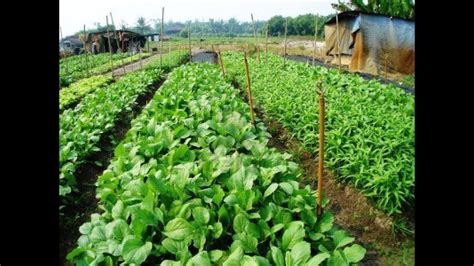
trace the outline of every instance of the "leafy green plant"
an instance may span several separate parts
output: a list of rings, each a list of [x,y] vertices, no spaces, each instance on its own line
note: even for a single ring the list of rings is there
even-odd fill
[[[59,177],[60,181],[59,194],[64,202],[68,200],[64,197],[76,188],[76,180],[74,174],[79,165],[84,163],[88,155],[101,150],[98,143],[102,135],[112,129],[119,115],[122,111],[131,109],[139,95],[143,94],[148,88],[148,86],[162,78],[161,74],[180,64],[187,59],[186,53],[175,52],[169,55],[177,61],[169,60],[160,68],[155,64],[148,65],[144,70],[127,74],[121,79],[106,88],[100,90],[96,90],[85,97],[76,108],[65,110],[60,116],[60,145],[59,150],[60,158]]]
[[[59,105],[60,111],[62,111],[73,104],[79,101],[85,96],[90,93],[94,91],[105,87],[112,82],[112,78],[109,76],[97,75],[99,76],[93,76],[89,78],[83,79],[70,85],[69,87],[60,90],[59,97]]]
[[[315,192],[308,186],[300,188],[297,180],[301,172],[297,164],[289,160],[290,155],[280,153],[266,146],[270,135],[259,120],[256,127],[252,126],[247,105],[240,97],[239,91],[223,80],[217,65],[201,64],[192,64],[176,68],[140,115],[134,121],[124,140],[116,148],[114,158],[106,171],[98,179],[97,195],[102,213],[91,214],[91,220],[80,227],[81,236],[78,240],[78,246],[68,254],[68,259],[79,265],[95,265],[102,263],[109,265],[127,264],[194,265],[346,265],[359,262],[367,251],[343,231],[333,228],[334,217],[327,211],[318,219],[315,214]]]
[[[321,80],[327,90],[326,101],[325,160],[341,181],[350,182],[375,201],[378,207],[390,214],[400,213],[403,208],[411,204],[414,198],[414,97],[391,85],[383,85],[376,81],[367,81],[353,74],[340,73],[336,70],[287,61],[283,68],[283,59],[269,53],[267,63],[258,64],[254,58],[249,59],[251,74],[253,96],[256,104],[262,106],[266,113],[284,125],[304,146],[309,151],[313,153],[317,152],[318,136],[319,107],[315,84],[316,80]],[[224,60],[229,79],[235,78],[243,87],[246,83],[245,71],[242,61],[242,53],[224,53]]]

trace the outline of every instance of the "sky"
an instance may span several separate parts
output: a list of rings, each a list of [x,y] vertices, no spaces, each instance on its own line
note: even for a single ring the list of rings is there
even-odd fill
[[[334,12],[330,4],[338,1],[336,0],[212,0],[93,0],[60,0],[60,26],[64,37],[75,33],[83,29],[83,25],[86,24],[86,29],[91,28],[95,28],[94,22],[99,22],[103,25],[106,25],[106,16],[112,12],[115,25],[118,27],[124,22],[130,26],[134,26],[138,17],[144,16],[147,20],[161,18],[161,8],[165,7],[164,21],[182,21],[193,20],[207,21],[209,18],[226,20],[233,17],[240,21],[251,21],[250,13],[252,12],[255,20],[266,20],[275,15],[294,16],[310,13],[316,14],[327,15]],[[154,23],[149,23],[153,26]]]

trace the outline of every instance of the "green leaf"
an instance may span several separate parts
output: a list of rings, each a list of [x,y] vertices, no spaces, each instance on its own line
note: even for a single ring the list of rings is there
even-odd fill
[[[336,247],[337,248],[339,248],[351,243],[355,240],[355,238],[347,236],[345,231],[343,230],[339,230],[333,233],[333,240]]]
[[[308,261],[308,266],[316,266],[320,265],[323,261],[330,257],[330,254],[328,253],[319,253]]]
[[[165,260],[161,262],[160,266],[182,266],[182,265],[179,261]]]
[[[224,254],[225,253],[221,250],[212,250],[211,252],[210,250],[209,256],[210,254],[210,258],[212,262],[217,262]]]
[[[335,266],[348,265],[348,264],[345,260],[341,251],[337,250],[333,252],[333,253],[329,258],[327,265],[330,266]]]
[[[162,246],[169,252],[173,254],[175,254],[179,252],[180,251],[189,249],[188,248],[188,246],[185,241],[180,241],[174,240],[170,238],[165,238],[162,242]]]
[[[282,251],[278,248],[274,246],[271,246],[271,253],[273,261],[274,262],[276,266],[285,266],[285,263]]]
[[[87,250],[85,249],[80,247],[76,247],[76,248],[71,251],[71,252],[67,254],[66,258],[68,261],[72,261],[75,257],[85,252]]]
[[[284,228],[284,225],[280,223],[281,224],[278,224],[274,225],[271,229],[271,233],[275,233]]]
[[[273,183],[265,190],[264,195],[264,197],[268,197],[269,196],[278,188],[278,184],[274,183]]]
[[[235,237],[239,240],[236,241],[240,241],[240,245],[243,249],[245,253],[256,253],[257,251],[258,239],[246,233],[240,233]]]
[[[124,205],[122,201],[120,200],[118,200],[112,209],[112,216],[114,219],[118,219],[121,218],[124,210]]]
[[[305,233],[303,226],[301,222],[291,222],[286,230],[284,231],[282,239],[282,246],[283,250],[287,250],[290,249],[296,244],[304,239]]]
[[[86,235],[90,234],[92,231],[93,227],[91,223],[90,222],[86,222],[88,223],[85,223],[79,227],[79,230],[81,234]]]
[[[294,264],[297,265],[302,265],[310,258],[311,254],[311,248],[310,244],[304,241],[301,241],[294,245],[291,251],[291,256]]]
[[[165,226],[163,234],[172,239],[177,240],[183,240],[191,235],[194,229],[192,225],[190,224],[185,220],[181,218],[175,218],[167,223],[167,225]]]
[[[245,255],[242,260],[241,263],[242,266],[257,266],[259,265],[255,257],[250,257],[252,256]]]
[[[223,229],[222,223],[218,222],[213,225],[213,229],[211,230],[213,230],[212,237],[216,239],[220,237],[222,235]]]
[[[361,246],[357,244],[354,244],[349,247],[344,248],[343,252],[346,257],[347,261],[350,263],[356,263],[360,261],[364,258],[366,251],[366,249]]]
[[[206,251],[201,251],[203,252],[200,252],[189,260],[186,264],[186,266],[210,266],[211,264],[208,254]]]
[[[288,195],[292,195],[293,193],[293,187],[290,183],[286,182],[281,182],[283,183],[279,183],[279,185]]]
[[[321,217],[321,218],[318,219],[316,226],[316,231],[323,233],[329,231],[333,226],[334,217],[333,217],[332,213],[328,212],[324,212]]]
[[[225,261],[224,260],[223,266],[239,266],[243,256],[243,250],[241,247],[237,247],[229,256]]]
[[[199,223],[203,225],[205,225],[209,222],[210,218],[210,216],[209,212],[206,208],[202,207],[196,207],[192,209],[192,215],[195,220]]]
[[[247,228],[249,224],[249,221],[245,215],[241,213],[238,213],[234,218],[233,224],[233,228],[236,233],[239,233],[246,232]]]
[[[147,241],[144,245],[141,240],[137,239],[130,239],[123,244],[122,253],[123,259],[124,257],[125,262],[129,263],[140,264],[144,262],[150,253],[152,248],[152,243]]]

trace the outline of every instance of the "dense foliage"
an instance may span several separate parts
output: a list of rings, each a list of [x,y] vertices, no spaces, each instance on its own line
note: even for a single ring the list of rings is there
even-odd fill
[[[153,265],[345,265],[358,262],[364,257],[365,249],[359,245],[353,244],[354,238],[333,227],[333,216],[327,212],[318,219],[315,214],[315,194],[308,186],[300,188],[297,181],[301,171],[295,163],[288,160],[290,156],[266,147],[269,135],[262,123],[258,123],[256,128],[251,125],[247,104],[240,98],[239,91],[223,80],[218,66],[205,64],[192,64],[175,69],[139,117],[133,121],[132,127],[115,151],[115,156],[108,168],[98,179],[97,195],[102,213],[93,214],[90,221],[80,227],[81,236],[78,241],[78,247],[68,255],[68,260],[73,260],[79,265],[138,265],[144,262]]]
[[[255,59],[250,59],[252,89],[256,104],[260,105],[269,115],[283,124],[311,153],[316,153],[318,142],[319,105],[315,85],[316,80],[321,80],[327,90],[326,97],[326,137],[325,158],[328,165],[337,175],[340,180],[350,182],[363,191],[365,195],[375,200],[378,206],[389,214],[399,213],[406,207],[414,202],[414,97],[391,85],[383,85],[376,81],[367,81],[353,74],[340,73],[336,70],[287,61],[284,69],[282,58],[269,54],[267,63],[258,64]],[[225,53],[224,60],[229,75],[235,75],[240,84],[246,85],[242,53]]]
[[[75,189],[76,181],[74,174],[79,165],[85,162],[87,156],[94,152],[99,151],[98,142],[102,135],[112,129],[121,112],[125,110],[130,110],[135,103],[137,98],[147,90],[149,85],[161,79],[161,74],[180,64],[188,58],[187,52],[176,51],[166,55],[165,57],[175,58],[172,60],[164,60],[162,68],[156,63],[145,66],[144,70],[130,73],[108,87],[89,94],[84,98],[76,108],[65,110],[60,116],[60,145],[59,149],[60,159],[60,165],[59,167],[60,177],[59,196],[65,196]]]
[[[92,77],[80,80],[72,84],[68,87],[60,90],[59,97],[59,104],[60,112],[67,108],[73,104],[78,102],[85,96],[90,93],[98,89],[105,87],[112,82],[112,76],[107,76],[99,75],[97,76],[92,76]]]

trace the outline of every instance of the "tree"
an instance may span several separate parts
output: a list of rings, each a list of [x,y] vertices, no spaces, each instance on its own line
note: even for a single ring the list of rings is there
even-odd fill
[[[366,5],[363,0],[353,0],[343,1],[339,0],[338,4],[335,4],[336,9],[341,12],[352,10],[362,11],[363,12],[379,14],[404,18],[414,18],[414,4],[413,0],[368,0]]]
[[[280,34],[284,34],[285,26],[285,19],[280,15],[276,16],[273,16],[268,22],[268,27],[269,35],[273,35],[272,36]]]
[[[144,34],[151,33],[152,29],[152,27],[148,24],[147,23],[145,18],[143,17],[139,17],[137,20],[137,21],[136,25],[134,29],[139,33]]]

